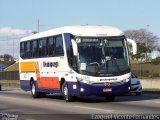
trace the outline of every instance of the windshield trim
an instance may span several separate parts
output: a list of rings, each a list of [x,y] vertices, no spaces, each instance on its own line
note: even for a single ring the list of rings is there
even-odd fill
[[[93,72],[94,71],[80,70],[80,62],[81,64],[80,56],[81,54],[79,50],[78,49],[79,54],[78,59],[79,67],[78,65],[79,69],[78,67],[80,73],[82,74],[94,76],[116,76],[121,75],[127,73],[131,72],[130,71],[130,64],[128,51],[128,47],[126,42],[127,42],[125,37],[123,36],[118,36],[114,37],[75,37],[82,40],[85,38],[86,39],[97,39],[101,40],[106,39],[110,41],[111,42],[116,41],[120,41],[118,40],[122,41],[123,46],[122,44],[122,46],[125,53],[124,53],[125,55],[123,59],[121,60],[126,60],[125,68],[122,71],[118,64],[115,58],[111,58],[113,59],[110,61],[114,62],[113,61],[115,62],[116,69],[115,67],[116,71],[111,74],[109,73],[103,72],[105,73],[101,72],[99,73],[98,74],[97,69],[100,69],[96,67],[92,67],[96,70]],[[77,41],[77,38],[76,41],[79,49],[79,41]],[[92,41],[91,43],[93,43]],[[92,46],[91,44],[90,46]],[[84,43],[85,45],[85,42]]]

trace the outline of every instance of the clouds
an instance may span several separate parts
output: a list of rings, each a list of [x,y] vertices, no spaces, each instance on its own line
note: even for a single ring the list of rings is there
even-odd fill
[[[5,28],[0,28],[0,36],[12,36],[23,35],[31,33],[31,30],[27,30],[15,28],[9,27],[3,27]]]
[[[14,57],[18,58],[19,54],[19,42],[21,38],[32,34],[31,31],[32,30],[18,29],[20,28],[4,27],[2,28],[0,28],[0,47],[1,45],[0,50],[0,55],[9,54],[13,56]]]

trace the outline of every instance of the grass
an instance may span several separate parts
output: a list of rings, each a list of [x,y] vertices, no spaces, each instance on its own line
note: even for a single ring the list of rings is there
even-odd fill
[[[19,88],[20,86],[20,81],[18,80],[1,80],[0,82],[3,88],[4,87],[10,87]]]
[[[139,78],[144,79],[149,79],[147,78],[152,79],[156,78],[154,79],[160,79],[160,71],[159,73],[160,69],[160,65],[154,65],[150,63],[142,63],[136,64],[138,63],[132,63],[131,65],[131,69],[132,73],[133,73],[139,77]]]
[[[4,71],[19,71],[19,63],[18,62],[6,68]]]
[[[139,63],[135,60],[131,60],[131,62],[130,60],[131,64],[135,64]]]
[[[143,93],[151,93],[154,94],[152,93],[159,94],[160,94],[160,89],[150,88],[145,88],[144,90],[143,88]]]

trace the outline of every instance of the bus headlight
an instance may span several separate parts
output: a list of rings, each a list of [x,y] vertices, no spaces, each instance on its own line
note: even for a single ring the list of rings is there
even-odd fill
[[[81,78],[77,77],[77,80],[83,83],[90,84],[94,83],[92,81],[91,82],[89,77],[83,77]]]
[[[130,86],[129,85],[128,90],[130,90]]]
[[[126,79],[125,79],[120,82],[125,83],[129,82],[130,79],[128,78]]]
[[[80,91],[83,92],[84,92],[84,88],[80,88]]]
[[[129,78],[127,78],[126,81],[127,82],[131,79]]]

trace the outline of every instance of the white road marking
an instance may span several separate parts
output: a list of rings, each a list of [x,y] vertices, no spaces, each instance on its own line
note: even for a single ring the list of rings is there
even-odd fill
[[[82,106],[72,106],[75,107],[85,109],[90,109],[100,111],[113,112],[114,110],[105,109],[95,108]]]

